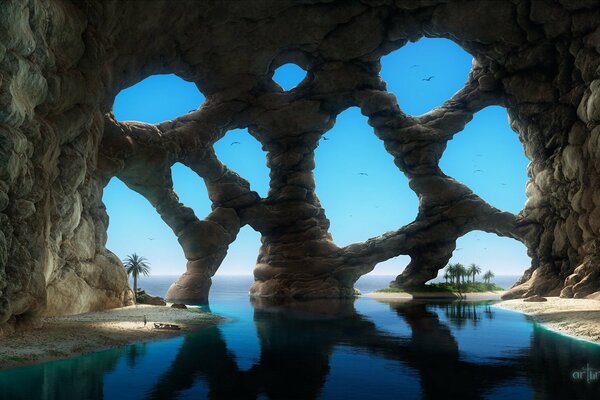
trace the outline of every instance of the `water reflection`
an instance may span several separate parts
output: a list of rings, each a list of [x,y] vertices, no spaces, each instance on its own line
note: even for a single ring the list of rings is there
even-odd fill
[[[242,368],[227,325],[216,326],[174,340],[136,345],[54,363],[0,372],[0,399],[98,399],[118,393],[121,398],[168,399],[185,398],[236,399],[392,398],[415,399],[453,398],[470,399],[522,398],[559,399],[593,399],[600,393],[600,382],[589,384],[573,381],[570,372],[589,364],[600,370],[600,347],[563,337],[533,325],[521,315],[493,308],[490,302],[476,303],[466,302],[432,303],[421,302],[379,303],[370,300],[348,301],[315,301],[292,304],[280,304],[264,300],[252,300],[252,309],[244,308],[239,315],[250,316],[229,323],[245,335],[257,335],[259,354],[246,368]],[[113,378],[116,373],[125,383],[118,387]],[[390,326],[403,328],[391,331]]]
[[[29,399],[102,399],[104,395],[104,375],[114,369],[126,350],[122,348],[98,353],[93,358],[85,357],[79,357],[4,371],[0,371],[0,399],[12,400]]]
[[[485,391],[522,373],[522,357],[511,358],[502,364],[478,364],[461,360],[458,345],[449,327],[440,321],[436,312],[427,310],[431,305],[415,302],[389,304],[390,309],[406,322],[412,330],[411,338],[393,336],[379,330],[374,322],[357,312],[352,301],[316,301],[293,304],[276,304],[260,299],[254,301],[254,321],[259,336],[261,352],[259,361],[247,371],[240,371],[227,349],[225,341],[217,328],[187,337],[171,367],[148,395],[149,399],[174,398],[184,390],[191,388],[196,377],[204,377],[209,387],[209,398],[219,399],[228,398],[253,399],[262,392],[270,399],[317,399],[330,371],[330,358],[336,347],[342,345],[367,352],[373,356],[400,362],[408,368],[416,370],[420,379],[422,399],[436,398],[442,395],[472,399],[481,398]],[[439,306],[452,316],[452,321],[461,325],[465,321],[476,321],[485,309],[474,309],[469,303],[451,303]],[[373,384],[377,384],[377,377],[373,376]],[[469,383],[464,382],[464,377],[468,377]]]

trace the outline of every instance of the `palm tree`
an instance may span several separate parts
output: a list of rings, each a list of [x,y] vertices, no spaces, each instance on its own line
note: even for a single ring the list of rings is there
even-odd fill
[[[483,276],[484,281],[489,284],[491,279],[495,277],[495,274],[490,270],[488,270]]]
[[[483,271],[481,269],[477,264],[473,263],[469,265],[469,266],[467,269],[468,274],[472,276],[472,282],[475,282],[475,277]]]
[[[457,278],[456,271],[456,264],[449,264],[446,269],[446,274],[448,275],[451,284],[454,284],[455,280],[456,276]]]
[[[131,255],[127,256],[124,261],[124,266],[128,275],[132,275],[134,283],[134,302],[137,295],[137,280],[140,274],[148,276],[150,272],[150,267],[145,258],[137,255],[135,252]]]
[[[459,278],[462,278],[462,282],[464,285],[465,281],[465,277],[467,274],[467,270],[461,263],[457,263],[455,264],[455,268],[457,279],[457,283],[459,283]]]

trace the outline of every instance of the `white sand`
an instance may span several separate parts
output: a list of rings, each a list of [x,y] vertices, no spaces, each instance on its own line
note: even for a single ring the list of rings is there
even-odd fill
[[[393,293],[377,292],[373,292],[363,295],[366,297],[383,300],[400,300],[423,299],[459,299],[458,294],[453,295],[450,293],[430,292],[416,293],[411,293],[413,294],[402,292]],[[506,291],[491,291],[489,292],[473,292],[463,293],[464,296],[463,300],[498,300]]]
[[[196,308],[184,309],[176,309],[163,306],[138,305],[103,311],[69,316],[45,318],[41,328],[22,331],[6,337],[0,337],[0,369],[8,368],[82,354],[133,343],[169,337],[182,334],[218,323],[222,318],[202,311]],[[154,329],[153,322],[177,324],[181,327],[181,331],[161,330]],[[147,315],[148,323],[144,328],[143,315]]]
[[[589,299],[568,299],[556,297],[547,297],[547,302],[525,302],[521,299],[511,300],[504,301],[496,304],[497,307],[519,311],[531,316],[537,321],[550,329],[569,335],[598,343],[600,343],[600,301]]]

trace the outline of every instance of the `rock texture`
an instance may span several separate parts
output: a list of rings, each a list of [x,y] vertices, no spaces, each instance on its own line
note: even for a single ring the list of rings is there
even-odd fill
[[[475,229],[517,239],[526,244],[533,263],[507,297],[528,297],[535,294],[584,297],[600,291],[600,8],[596,0],[455,0],[350,0],[336,3],[327,0],[167,1],[28,0],[3,2],[0,17],[0,324],[4,327],[44,314],[70,313],[124,304],[129,293],[120,263],[105,247],[108,219],[101,201],[103,187],[114,175],[148,199],[176,235],[188,260],[187,271],[169,290],[168,300],[206,301],[212,278],[241,227],[248,224],[263,235],[252,295],[305,298],[352,296],[354,282],[379,262],[406,253],[412,260],[393,284],[408,286],[430,280],[452,255],[457,238]],[[339,248],[332,240],[326,215],[315,193],[313,153],[322,135],[335,124],[336,115],[350,106],[359,107],[419,197],[419,214],[413,223],[364,242]],[[474,113],[489,105],[504,105],[531,161],[526,206],[518,216],[495,209],[439,169],[438,163],[448,141],[472,119]],[[380,57],[424,36],[450,38],[474,56],[473,68],[463,89],[441,106],[421,116],[405,115],[379,76]],[[196,84],[207,99],[199,110],[156,125],[115,120],[110,111],[117,92],[157,73],[174,73]],[[212,145],[230,129],[245,128],[264,146],[271,175],[270,190],[266,199],[251,191],[248,182],[217,159]],[[187,165],[205,180],[213,206],[213,212],[203,221],[181,203],[173,189],[170,168],[176,161]],[[307,79],[288,93],[271,80],[275,68],[290,61],[308,70]]]

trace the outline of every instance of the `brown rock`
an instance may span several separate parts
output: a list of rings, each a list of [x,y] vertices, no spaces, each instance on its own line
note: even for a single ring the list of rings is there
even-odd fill
[[[155,305],[162,306],[166,306],[166,304],[165,300],[158,296],[153,296],[146,294],[140,297],[142,298],[137,302],[140,304]]]
[[[207,302],[211,279],[241,227],[249,225],[263,235],[252,291],[253,295],[304,298],[353,296],[353,283],[378,263],[405,253],[412,260],[395,281],[396,285],[418,285],[432,278],[450,260],[457,238],[471,231],[482,230],[523,241],[532,257],[532,266],[506,296],[558,295],[579,298],[600,292],[600,86],[598,75],[598,12],[589,0],[532,3],[531,7],[508,0],[422,1],[352,1],[342,7],[335,3],[286,0],[263,3],[231,2],[225,22],[215,2],[151,0],[140,2],[111,2],[89,0],[83,8],[75,2],[32,1],[3,3],[0,35],[0,331],[11,331],[18,320],[122,306],[132,300],[121,262],[105,248],[108,217],[102,202],[102,189],[114,175],[146,198],[176,235],[188,259],[188,271],[169,289],[168,299]],[[316,192],[314,150],[342,110],[357,104],[420,199],[420,214],[413,223],[367,241],[340,248],[332,240],[327,219]],[[518,215],[498,211],[459,182],[440,173],[437,167],[448,140],[465,126],[477,111],[491,104],[503,104],[531,162],[526,205]],[[477,59],[464,87],[445,105],[419,117],[405,116],[379,76],[380,57],[421,36],[451,37]],[[199,110],[159,124],[117,122],[110,111],[116,94],[151,73],[180,72],[202,90],[208,102]],[[247,126],[266,152],[271,181],[268,199],[260,199],[247,181],[218,160],[212,146],[226,131]],[[174,191],[170,169],[175,162],[183,162],[205,180],[214,211],[204,222],[182,204]],[[308,71],[307,79],[295,90],[284,94],[269,78],[276,66],[295,61]]]
[[[544,302],[548,300],[544,297],[537,295],[533,295],[522,300],[525,302]]]

